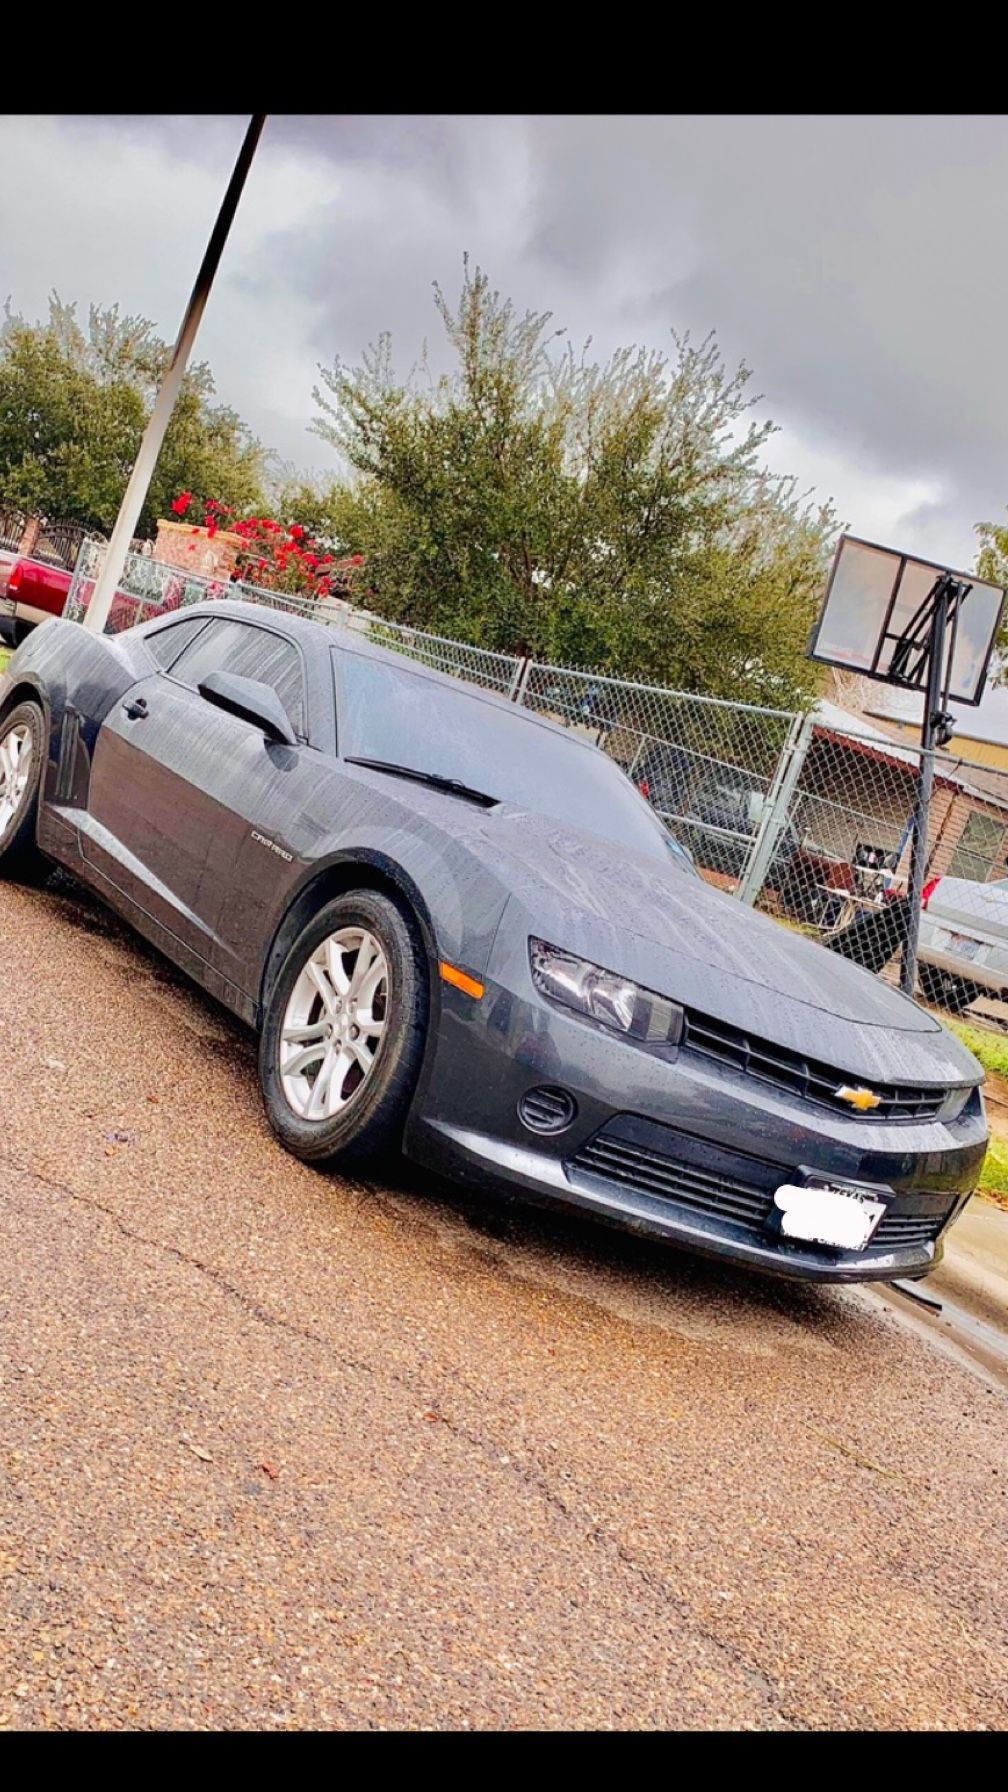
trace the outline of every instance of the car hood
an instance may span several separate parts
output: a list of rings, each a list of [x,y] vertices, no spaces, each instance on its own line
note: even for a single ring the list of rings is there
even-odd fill
[[[879,978],[670,864],[668,869],[651,857],[525,811],[508,810],[487,821],[484,838],[510,863],[510,919],[522,919],[529,931],[717,1019],[866,1080],[945,1085],[982,1083],[984,1072],[972,1054],[933,1017]]]

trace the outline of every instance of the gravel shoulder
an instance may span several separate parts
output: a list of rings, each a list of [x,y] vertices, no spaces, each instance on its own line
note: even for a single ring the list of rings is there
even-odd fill
[[[3,939],[0,1177],[0,1582],[0,1722],[7,1727],[505,1727],[1007,1727],[1006,1399],[900,1323],[870,1295],[765,1283],[508,1201],[478,1202],[408,1172],[379,1187],[323,1175],[289,1159],[271,1138],[258,1104],[252,1039],[67,884],[40,893],[0,887]]]

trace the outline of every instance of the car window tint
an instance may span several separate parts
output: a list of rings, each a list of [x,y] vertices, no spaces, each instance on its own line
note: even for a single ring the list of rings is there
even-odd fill
[[[272,687],[281,701],[296,734],[304,735],[303,681],[300,655],[291,644],[269,630],[234,620],[212,619],[207,628],[186,649],[172,668],[172,675],[194,689],[212,671],[223,671],[262,682]]]
[[[148,634],[145,638],[145,644],[162,669],[168,669],[198,632],[206,625],[206,618],[201,616],[174,622]]]

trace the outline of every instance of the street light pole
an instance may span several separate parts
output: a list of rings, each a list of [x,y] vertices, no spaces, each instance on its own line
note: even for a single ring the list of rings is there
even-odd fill
[[[252,116],[186,309],[167,371],[157,395],[84,619],[84,627],[102,633],[124,568],[172,412],[179,393],[190,354],[266,117],[262,114]]]

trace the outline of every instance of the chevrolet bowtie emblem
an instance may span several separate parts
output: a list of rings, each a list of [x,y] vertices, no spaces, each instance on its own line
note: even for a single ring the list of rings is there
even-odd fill
[[[835,1092],[836,1098],[847,1103],[852,1107],[863,1112],[877,1108],[880,1104],[882,1098],[875,1092],[865,1087],[852,1087],[848,1085],[842,1085]]]

